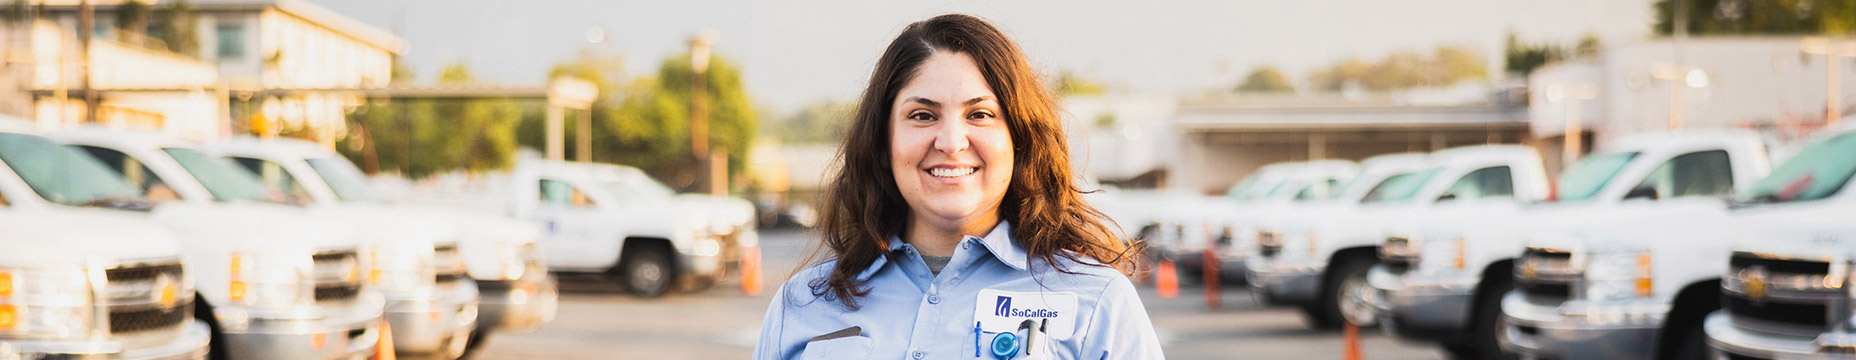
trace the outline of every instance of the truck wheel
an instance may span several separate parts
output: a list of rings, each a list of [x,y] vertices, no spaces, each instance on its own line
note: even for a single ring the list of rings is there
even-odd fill
[[[229,359],[230,355],[226,349],[226,344],[224,336],[211,307],[202,297],[196,297],[194,303],[193,315],[196,320],[208,326],[210,330],[210,341],[208,347],[208,353],[205,359],[212,360],[225,360]]]
[[[1332,329],[1342,327],[1347,321],[1362,327],[1369,327],[1375,324],[1372,305],[1369,300],[1374,290],[1366,280],[1367,271],[1374,265],[1374,260],[1358,257],[1344,257],[1339,261],[1331,263],[1328,269],[1331,275],[1324,278],[1319,300],[1304,308],[1310,325],[1318,329]]]
[[[486,343],[491,332],[482,326],[472,330],[467,341],[463,354],[458,359],[474,359],[482,347]]]
[[[1500,341],[1506,326],[1502,320],[1503,312],[1501,308],[1501,297],[1513,289],[1513,278],[1506,276],[1492,276],[1485,274],[1485,280],[1490,281],[1486,288],[1478,290],[1475,296],[1468,331],[1459,343],[1446,346],[1455,359],[1501,359],[1506,358],[1500,347]]]
[[[622,279],[627,288],[634,294],[641,297],[650,298],[659,297],[669,290],[676,277],[670,258],[670,253],[661,247],[653,246],[635,248],[625,252],[621,264],[623,268]]]

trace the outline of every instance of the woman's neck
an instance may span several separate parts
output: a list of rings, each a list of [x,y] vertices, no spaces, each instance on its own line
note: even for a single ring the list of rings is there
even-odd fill
[[[985,237],[1001,220],[995,211],[972,219],[957,222],[933,221],[916,218],[910,220],[901,237],[903,241],[912,245],[925,256],[952,256],[957,245],[966,236]]]

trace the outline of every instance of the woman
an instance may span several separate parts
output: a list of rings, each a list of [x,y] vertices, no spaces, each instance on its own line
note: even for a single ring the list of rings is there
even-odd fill
[[[1123,271],[1129,267],[1128,253],[1075,185],[1056,106],[1015,44],[987,22],[967,15],[945,15],[909,25],[885,50],[864,93],[840,155],[843,161],[823,205],[822,250],[833,258],[802,269],[782,285],[765,318],[755,357],[759,359],[876,358],[1154,359],[1163,357],[1145,310]]]

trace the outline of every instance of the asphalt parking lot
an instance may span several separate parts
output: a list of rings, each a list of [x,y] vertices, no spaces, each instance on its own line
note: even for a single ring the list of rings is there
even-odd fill
[[[493,336],[477,359],[744,359],[751,356],[761,322],[775,286],[802,257],[810,232],[773,230],[762,233],[768,286],[761,296],[746,296],[734,279],[700,292],[668,295],[658,299],[642,299],[631,296],[609,280],[596,278],[565,278],[558,316],[542,329],[529,334]],[[1203,289],[1195,285],[1182,286],[1176,298],[1161,298],[1150,285],[1140,291],[1169,359],[1340,359],[1344,343],[1339,331],[1315,331],[1304,326],[1299,311],[1287,308],[1264,308],[1253,301],[1247,291],[1234,286],[1224,286],[1220,310],[1207,310]],[[1362,329],[1362,352],[1367,359],[1442,359],[1442,352],[1426,345],[1400,342],[1380,334],[1376,329]]]

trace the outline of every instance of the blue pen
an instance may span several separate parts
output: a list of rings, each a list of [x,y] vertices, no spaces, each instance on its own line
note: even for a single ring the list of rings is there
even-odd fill
[[[980,326],[980,322],[976,321],[975,326],[973,330],[974,338],[974,350],[976,358],[981,356],[980,344],[981,330]]]

